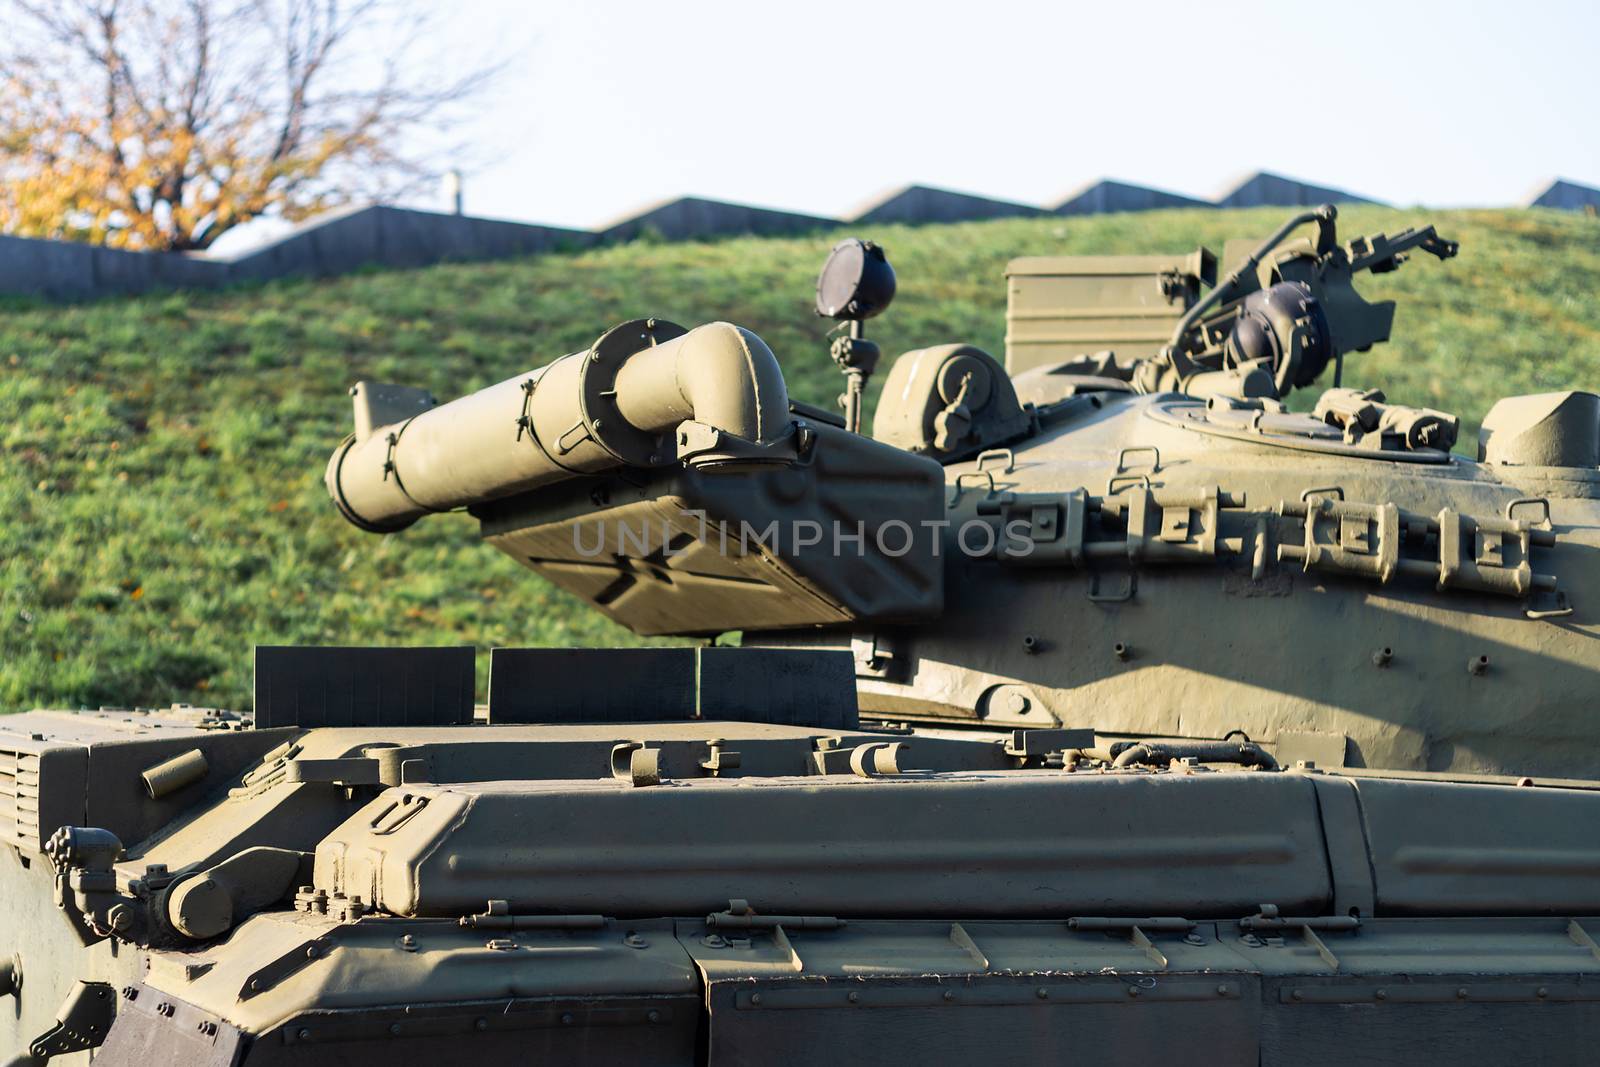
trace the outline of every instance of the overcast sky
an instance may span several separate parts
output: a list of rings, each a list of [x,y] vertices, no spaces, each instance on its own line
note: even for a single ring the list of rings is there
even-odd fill
[[[1207,198],[1247,171],[1268,169],[1406,205],[1506,204],[1524,199],[1536,183],[1555,175],[1600,185],[1600,1],[1492,3],[1347,0],[1216,3],[1171,0],[900,2],[817,0],[595,0],[557,5],[514,0],[454,0],[450,30],[514,57],[480,115],[457,132],[474,146],[464,185],[468,213],[594,227],[656,200],[691,194],[834,215],[902,182],[920,182],[1035,203],[1054,202],[1078,185],[1106,175]],[[443,192],[414,206],[444,208]]]

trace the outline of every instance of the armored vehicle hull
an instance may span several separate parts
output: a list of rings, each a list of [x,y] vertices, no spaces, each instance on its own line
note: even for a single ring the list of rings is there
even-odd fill
[[[819,310],[851,324],[831,352],[846,376],[845,418],[789,400],[776,356],[749,330],[638,319],[574,353],[442,406],[418,389],[359,383],[354,433],[333,452],[325,478],[338,513],[372,534],[392,534],[439,511],[468,511],[490,544],[643,635],[742,636],[742,647],[492,651],[485,704],[477,704],[472,648],[258,648],[254,709],[26,713],[0,720],[0,997],[1,1050],[15,1063],[430,1064],[1152,1063],[1263,1064],[1591,1062],[1600,1022],[1600,736],[1592,720],[1600,633],[1600,397],[1576,391],[1504,400],[1485,418],[1477,449],[1457,448],[1457,417],[1342,385],[1346,356],[1387,338],[1395,307],[1362,300],[1351,276],[1396,268],[1408,250],[1456,254],[1431,228],[1338,243],[1328,207],[1297,216],[1265,242],[1214,256],[1022,260],[1012,266],[1009,367],[969,344],[920,348],[893,363],[870,437],[859,430],[878,351],[863,323],[887,307],[896,283],[881,247],[843,242],[818,281]],[[1332,367],[1335,386],[1296,412],[1282,400]]]
[[[334,1064],[513,1063],[806,1064],[911,1057],[931,1063],[1038,1062],[1071,1053],[1087,1063],[1133,1064],[1177,1056],[1224,1064],[1391,1062],[1396,1048],[1419,1050],[1430,1063],[1586,1062],[1600,1017],[1600,901],[1594,877],[1596,793],[1588,788],[1523,788],[1351,771],[1232,769],[1065,771],[1025,752],[1072,740],[1027,730],[1006,741],[733,722],[282,728],[262,732],[253,753],[223,753],[164,714],[82,721],[37,712],[7,724],[6,746],[49,753],[37,782],[42,804],[63,802],[136,841],[115,866],[117,894],[138,922],[85,949],[73,932],[85,913],[50,905],[51,859],[30,844],[8,849],[0,877],[24,943],[20,1012],[3,1020],[5,1041],[46,1052],[98,1043],[95,1063]],[[106,807],[77,771],[87,764],[107,784],[175,742],[239,760],[231,789],[202,797],[161,831],[136,840],[156,801]],[[616,662],[604,682],[637,680],[640,665]],[[193,873],[159,889],[152,868]],[[287,870],[261,858],[289,853]]]

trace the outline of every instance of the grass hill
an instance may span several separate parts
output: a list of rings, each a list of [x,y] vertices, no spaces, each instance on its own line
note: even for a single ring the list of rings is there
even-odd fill
[[[326,458],[351,421],[344,387],[361,377],[425,386],[447,399],[589,345],[606,327],[649,314],[690,325],[723,317],[757,330],[780,356],[796,398],[830,404],[840,382],[826,354],[825,325],[810,313],[814,273],[835,234],[803,238],[625,246],[531,259],[62,306],[0,303],[0,712],[39,706],[205,704],[248,706],[253,643],[617,644],[634,639],[475,540],[475,524],[464,517],[437,518],[392,539],[361,534],[335,515],[320,484]],[[1393,399],[1456,410],[1471,428],[1498,395],[1600,384],[1600,221],[1531,211],[1436,212],[1351,208],[1340,219],[1344,236],[1431,221],[1464,244],[1461,257],[1444,265],[1427,259],[1361,284],[1367,295],[1402,301],[1393,343],[1350,360],[1350,384],[1381,384]],[[901,280],[898,302],[872,329],[887,353],[957,339],[1003,353],[1004,263],[1017,254],[1181,251],[1269,231],[1283,211],[1183,211],[1064,220],[1049,218],[919,228],[875,227],[870,234],[889,249]]]

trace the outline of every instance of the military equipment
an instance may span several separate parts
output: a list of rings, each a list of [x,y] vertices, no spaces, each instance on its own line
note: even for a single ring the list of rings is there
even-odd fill
[[[1006,364],[968,343],[923,347],[894,361],[868,437],[853,430],[876,353],[859,324],[888,303],[894,275],[876,245],[841,244],[818,282],[818,311],[852,324],[833,349],[846,378],[846,419],[790,399],[774,353],[737,325],[629,321],[572,353],[445,405],[418,389],[358,383],[354,426],[325,472],[337,510],[362,529],[389,534],[438,511],[466,510],[490,544],[639,633],[709,637],[743,630],[741,646],[493,650],[480,706],[471,648],[258,648],[254,710],[35,712],[0,720],[0,880],[9,909],[0,950],[0,1046],[27,1063],[96,1049],[96,1062],[249,1064],[1006,1062],[1336,1064],[1356,1062],[1587,1063],[1600,1022],[1600,798],[1594,718],[1600,530],[1600,396],[1573,391],[1501,400],[1483,419],[1474,459],[1458,453],[1459,418],[1342,382],[1344,357],[1388,337],[1395,307],[1360,298],[1351,276],[1396,267],[1408,249],[1455,254],[1431,229],[1338,242],[1333,208],[1318,208],[1258,242],[1214,256],[1030,258],[1011,264]],[[1335,384],[1310,403],[1284,401],[1333,367]]]
[[[863,402],[867,384],[881,354],[878,346],[864,337],[864,321],[881,313],[889,306],[896,291],[896,277],[881,247],[872,242],[848,239],[835,246],[819,275],[816,296],[816,313],[849,324],[849,332],[835,340],[830,349],[830,355],[846,376],[846,391],[840,399],[845,428],[853,432],[860,431]]]

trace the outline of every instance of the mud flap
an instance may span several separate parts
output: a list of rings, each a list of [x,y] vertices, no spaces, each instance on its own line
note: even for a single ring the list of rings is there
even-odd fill
[[[115,1020],[94,1060],[96,1067],[150,1067],[161,1064],[181,1064],[185,1067],[233,1067],[240,1062],[246,1041],[240,1030],[182,1001],[166,996],[150,987],[140,986],[124,990]]]

